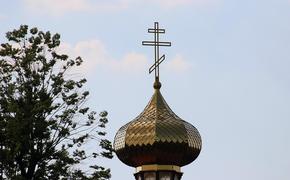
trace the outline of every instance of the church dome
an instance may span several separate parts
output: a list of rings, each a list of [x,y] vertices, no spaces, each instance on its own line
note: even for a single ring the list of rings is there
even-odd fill
[[[161,84],[155,84],[154,85],[155,91],[150,101],[141,114],[131,121],[120,128],[116,134],[114,141],[114,149],[119,159],[124,163],[130,166],[135,167],[152,164],[184,166],[194,161],[198,156],[201,150],[202,143],[200,135],[198,131],[194,126],[178,117],[169,107],[163,97],[160,91]]]

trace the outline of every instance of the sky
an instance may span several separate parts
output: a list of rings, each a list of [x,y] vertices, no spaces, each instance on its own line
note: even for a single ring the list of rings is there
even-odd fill
[[[0,0],[0,42],[5,42],[5,33],[24,24],[43,30],[61,34],[62,43],[60,49],[72,57],[81,56],[84,60],[84,66],[77,70],[78,75],[88,78],[87,88],[91,93],[88,103],[92,109],[98,111],[107,110],[109,114],[108,137],[111,141],[120,127],[133,119],[142,112],[153,93],[154,76],[147,71],[154,61],[153,48],[141,46],[142,40],[152,40],[152,34],[147,34],[147,28],[152,28],[155,21],[160,22],[160,27],[166,29],[166,34],[161,35],[161,40],[172,42],[172,47],[161,48],[161,53],[167,57],[160,67],[161,92],[172,110],[180,117],[194,125],[200,132],[203,142],[201,154],[193,163],[182,168],[184,180],[290,180],[290,174],[290,46],[290,0],[121,0]],[[112,180],[125,179],[133,179],[134,169],[123,164],[116,157],[112,160],[98,160],[112,169]]]

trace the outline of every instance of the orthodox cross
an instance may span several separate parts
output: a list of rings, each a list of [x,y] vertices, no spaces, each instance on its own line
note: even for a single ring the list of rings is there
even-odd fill
[[[155,59],[155,63],[149,68],[149,73],[155,71],[155,79],[159,80],[159,66],[165,59],[165,55],[161,55],[163,56],[159,57],[159,46],[171,46],[171,42],[160,42],[159,39],[159,33],[165,33],[165,29],[159,29],[159,23],[157,22],[154,23],[154,28],[150,28],[148,29],[148,33],[154,33],[154,41],[142,41],[142,45],[147,46],[154,46]]]

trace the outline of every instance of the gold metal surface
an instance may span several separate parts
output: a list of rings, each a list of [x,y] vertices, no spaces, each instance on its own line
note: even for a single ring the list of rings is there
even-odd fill
[[[136,173],[140,172],[141,171],[172,171],[181,172],[181,168],[179,166],[171,165],[163,165],[154,164],[150,165],[144,165],[136,167]]]
[[[134,167],[151,164],[157,164],[183,166],[190,163],[196,159],[200,152],[202,144],[200,135],[196,128],[187,122],[178,117],[170,108],[165,101],[159,90],[159,88],[155,88],[155,92],[148,104],[140,115],[130,122],[120,128],[115,137],[114,146],[115,151],[119,159],[126,164]]]
[[[155,58],[155,63],[149,68],[149,73],[155,71],[155,81],[153,86],[155,91],[151,99],[141,114],[133,120],[121,127],[115,137],[113,147],[119,159],[126,164],[133,167],[137,167],[135,177],[139,179],[139,175],[144,176],[143,171],[175,171],[181,179],[180,167],[189,164],[197,158],[201,150],[202,144],[201,138],[199,132],[194,126],[178,117],[170,108],[164,99],[160,92],[161,84],[159,81],[159,66],[165,59],[165,55],[159,56],[159,46],[171,46],[171,42],[165,42],[159,41],[159,33],[165,33],[165,29],[160,29],[158,22],[154,22],[154,28],[147,29],[149,33],[154,33],[154,41],[143,41],[142,44],[148,46],[154,46]],[[139,171],[142,174],[138,174]]]

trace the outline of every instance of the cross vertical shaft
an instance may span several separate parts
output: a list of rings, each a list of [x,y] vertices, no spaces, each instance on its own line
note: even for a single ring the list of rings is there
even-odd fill
[[[156,22],[154,24],[154,30],[153,28],[149,28],[148,31],[148,33],[154,33],[154,41],[142,41],[142,45],[147,46],[154,46],[154,63],[149,69],[149,73],[151,73],[154,69],[155,75],[155,79],[158,80],[159,80],[160,73],[159,72],[159,66],[165,59],[165,55],[161,55],[163,56],[159,57],[159,47],[162,46],[171,46],[171,42],[160,42],[159,39],[159,34],[161,33],[165,33],[165,29],[159,29],[159,24],[160,23]]]
[[[155,52],[154,50],[155,56],[155,62],[154,64],[156,64],[156,61],[157,63],[159,57],[158,56],[158,45],[157,47],[158,41],[159,40],[158,37],[159,37],[158,34],[157,29],[158,31],[158,22],[155,22],[154,25],[154,39],[155,45],[154,43]],[[158,67],[157,65],[157,70],[156,70],[155,71],[155,77],[158,77],[158,73],[157,73],[159,65]],[[156,68],[155,66],[155,70]]]

